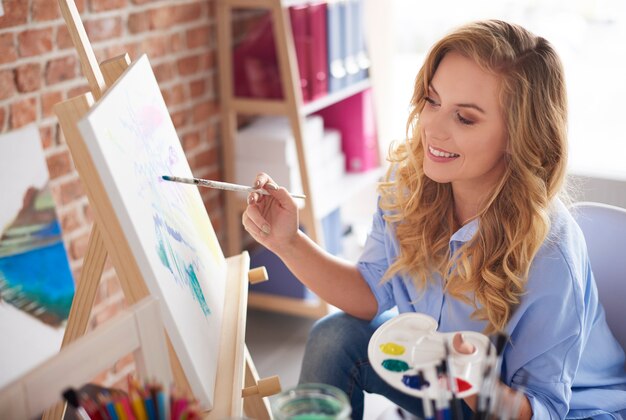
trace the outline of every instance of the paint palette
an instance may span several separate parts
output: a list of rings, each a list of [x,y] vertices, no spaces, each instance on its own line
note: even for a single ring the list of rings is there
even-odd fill
[[[447,342],[450,353],[450,369],[457,384],[457,396],[461,398],[477,393],[482,381],[482,368],[488,346],[493,346],[488,338],[480,333],[469,331],[460,331],[464,340],[474,346],[474,351],[470,354],[463,354],[456,351],[451,343],[456,332],[442,333],[437,331],[438,324],[432,317],[417,313],[405,313],[397,316],[381,325],[371,337],[368,348],[368,355],[372,366],[379,376],[395,388],[407,394],[422,398],[425,397],[435,399],[447,388],[445,380],[439,379],[436,370],[436,365],[440,364],[445,355],[444,341]],[[423,373],[423,378],[418,375],[420,369]],[[494,348],[490,353],[494,354]]]

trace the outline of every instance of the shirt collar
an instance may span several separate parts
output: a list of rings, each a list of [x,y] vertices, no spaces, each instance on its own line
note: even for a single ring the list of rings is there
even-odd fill
[[[478,229],[479,225],[479,219],[477,218],[471,221],[463,226],[452,235],[449,242],[459,242],[464,243],[470,240],[475,234]]]

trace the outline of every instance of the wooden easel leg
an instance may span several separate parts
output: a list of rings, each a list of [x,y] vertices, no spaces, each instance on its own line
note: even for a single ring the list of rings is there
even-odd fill
[[[253,395],[248,397],[244,398],[244,411],[247,417],[262,420],[267,420],[272,418],[269,404],[267,400],[262,398],[257,395]],[[259,378],[258,374],[246,345],[245,354],[245,386],[252,386],[257,384]]]
[[[90,236],[84,261],[85,263],[74,295],[62,344],[62,348],[85,334],[87,327],[90,315],[103,271],[107,256],[107,251],[105,247],[97,225],[94,224]],[[45,412],[43,418],[45,420],[54,420],[63,418],[65,410],[65,404],[59,403]]]

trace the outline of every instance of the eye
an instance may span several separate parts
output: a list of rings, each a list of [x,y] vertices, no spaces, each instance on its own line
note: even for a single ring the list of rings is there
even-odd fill
[[[457,118],[461,124],[468,125],[473,125],[474,123],[474,121],[468,119],[463,117],[460,113],[457,113]]]
[[[440,105],[435,101],[435,100],[428,96],[425,96],[424,99],[424,101],[428,103],[430,106],[435,107]]]

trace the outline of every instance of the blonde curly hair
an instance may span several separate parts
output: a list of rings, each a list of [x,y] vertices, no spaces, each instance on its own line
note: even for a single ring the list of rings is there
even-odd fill
[[[440,273],[445,282],[446,291],[454,297],[475,306],[473,318],[487,321],[486,333],[504,330],[523,293],[532,260],[549,233],[549,204],[564,185],[567,157],[567,99],[562,63],[550,43],[519,26],[496,20],[489,20],[468,24],[450,33],[433,46],[416,78],[406,130],[408,140],[391,146],[389,153],[390,168],[384,181],[379,186],[381,208],[386,211],[386,220],[395,225],[400,251],[398,258],[388,269],[384,281],[398,273],[410,275],[418,289],[422,291],[434,272]],[[449,238],[460,226],[455,217],[452,190],[450,183],[438,183],[428,178],[423,171],[424,154],[419,126],[419,115],[424,107],[429,85],[444,54],[454,51],[473,60],[484,70],[496,75],[499,82],[499,100],[504,113],[508,136],[505,174],[480,209],[478,233],[454,255],[450,255]]]

